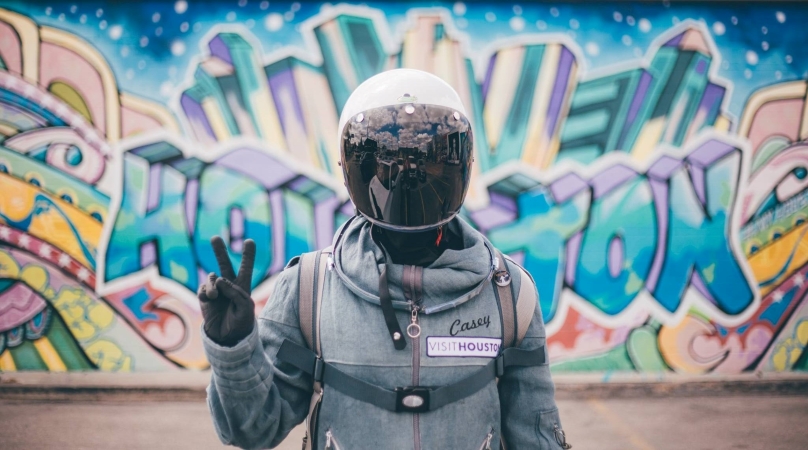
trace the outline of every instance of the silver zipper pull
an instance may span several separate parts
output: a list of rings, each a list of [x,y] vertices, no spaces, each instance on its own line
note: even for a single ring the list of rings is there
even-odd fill
[[[573,445],[566,443],[566,436],[564,431],[560,427],[556,422],[553,429],[555,439],[562,449],[571,449]]]
[[[418,312],[419,306],[410,301],[412,310],[411,311],[411,324],[409,324],[406,330],[408,335],[409,336],[414,339],[419,337],[421,333],[421,326],[417,323],[418,319]]]
[[[332,446],[332,434],[330,430],[328,430],[325,435],[326,435],[326,440],[325,449],[330,449]]]
[[[487,436],[486,439],[485,443],[484,450],[491,450],[491,441],[493,437],[493,431],[490,431]]]

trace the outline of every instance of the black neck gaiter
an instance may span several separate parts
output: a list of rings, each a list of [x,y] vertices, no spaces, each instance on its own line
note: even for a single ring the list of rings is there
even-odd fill
[[[420,266],[425,267],[437,260],[446,249],[462,250],[463,246],[461,237],[450,231],[448,226],[444,226],[441,230],[429,230],[421,232],[399,232],[377,227],[373,227],[373,236],[376,243],[381,245],[390,254],[393,264]]]

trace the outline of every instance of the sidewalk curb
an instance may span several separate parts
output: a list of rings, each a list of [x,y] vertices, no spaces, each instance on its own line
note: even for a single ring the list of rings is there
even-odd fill
[[[556,399],[620,398],[639,398],[644,397],[655,398],[678,397],[731,396],[745,395],[768,396],[808,396],[808,379],[804,380],[785,380],[729,381],[711,380],[680,382],[654,382],[634,383],[616,382],[581,384],[565,383],[556,384]]]
[[[729,375],[717,374],[691,375],[666,372],[659,373],[611,372],[601,373],[567,373],[553,374],[556,390],[556,398],[563,399],[655,397],[655,398],[676,397],[752,395],[785,396],[808,396],[808,373],[796,372],[775,373],[759,372]]]
[[[70,402],[74,401],[87,402],[204,402],[206,398],[205,389],[176,387],[172,388],[129,387],[84,387],[62,386],[25,386],[3,385],[0,388],[0,401],[13,401]]]
[[[119,402],[204,401],[206,397],[206,387],[210,379],[210,372],[188,372],[122,374],[93,372],[56,373],[34,372],[0,373],[0,401],[94,401]],[[671,374],[604,373],[588,374],[553,374],[557,399],[697,397],[750,395],[763,396],[808,396],[808,374],[797,373],[777,374],[747,374],[727,376],[705,375],[700,376]]]
[[[206,388],[210,379],[210,371],[182,371],[181,372],[147,373],[66,372],[68,373],[29,372],[0,373],[0,401],[34,401],[65,402],[69,401],[144,402],[206,401]]]

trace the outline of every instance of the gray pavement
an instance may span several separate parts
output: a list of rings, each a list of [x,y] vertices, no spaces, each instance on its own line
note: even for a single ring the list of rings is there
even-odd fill
[[[574,449],[622,450],[713,449],[808,449],[808,396],[728,396],[649,398],[617,398],[563,399],[558,402],[564,426]],[[134,449],[215,449],[224,448],[218,443],[205,403],[197,401],[169,402],[42,401],[20,400],[0,400],[0,449],[104,449],[111,448]],[[297,429],[279,448],[283,450],[300,449],[301,430]]]

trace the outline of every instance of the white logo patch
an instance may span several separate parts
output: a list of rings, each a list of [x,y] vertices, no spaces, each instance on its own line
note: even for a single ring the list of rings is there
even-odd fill
[[[427,356],[432,357],[475,357],[494,358],[498,356],[501,345],[501,339],[497,338],[473,337],[435,337],[431,336],[427,338]]]

